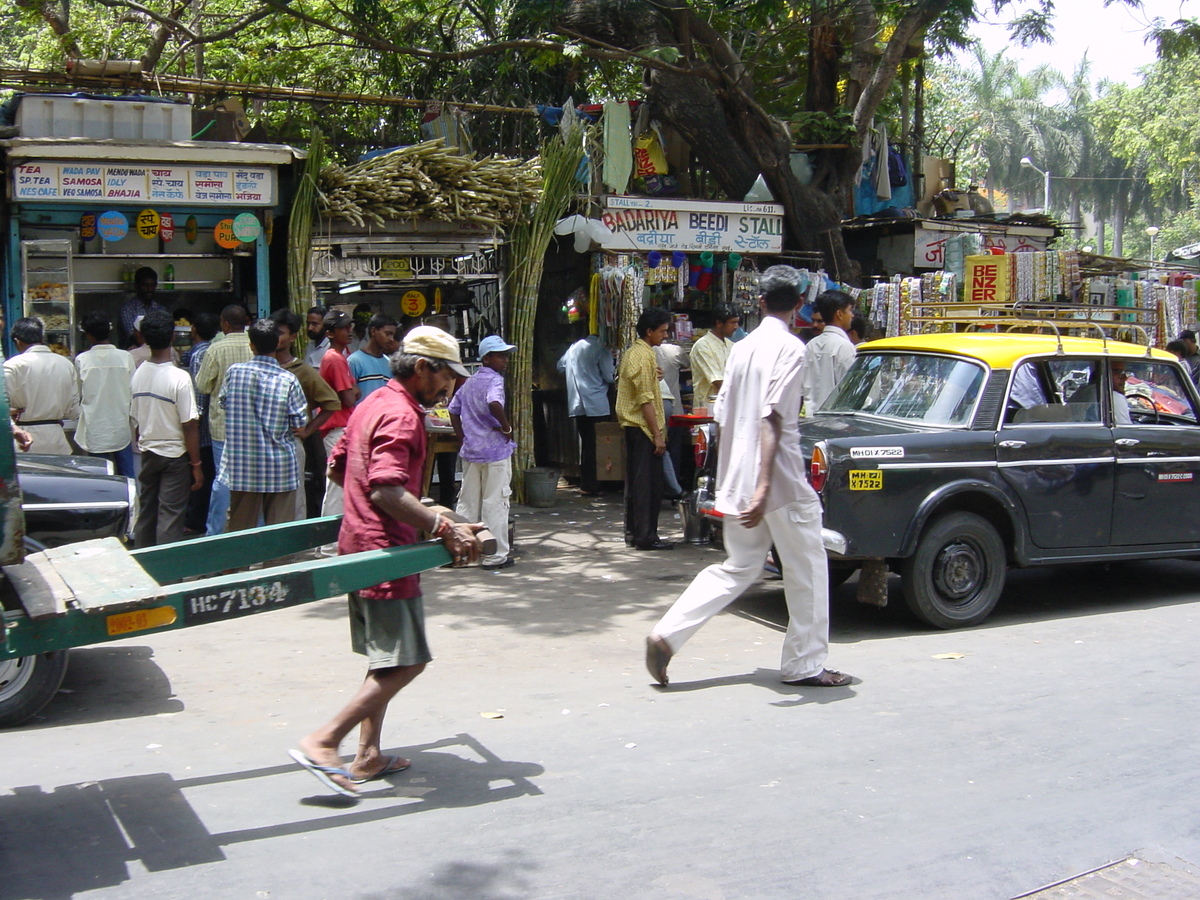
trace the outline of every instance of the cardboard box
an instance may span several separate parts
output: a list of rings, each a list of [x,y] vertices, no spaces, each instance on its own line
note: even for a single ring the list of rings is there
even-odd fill
[[[598,422],[595,426],[596,448],[596,478],[601,481],[623,481],[625,477],[624,467],[625,453],[623,428],[618,422]]]

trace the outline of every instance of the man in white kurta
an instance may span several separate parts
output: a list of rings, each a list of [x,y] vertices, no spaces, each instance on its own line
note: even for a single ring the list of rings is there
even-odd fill
[[[825,323],[824,330],[807,344],[802,375],[802,394],[806,415],[812,416],[823,406],[854,362],[856,351],[847,331],[853,317],[853,302],[851,297],[842,291],[830,290],[817,297],[815,307]]]
[[[44,342],[44,332],[41,320],[34,318],[23,318],[13,324],[11,335],[19,354],[4,362],[4,373],[10,405],[18,425],[32,436],[30,452],[38,454],[69,455],[73,451],[63,431],[62,421],[78,419],[80,412],[80,393],[76,369],[70,359],[53,351]]]
[[[764,314],[761,324],[731,351],[714,414],[720,428],[716,507],[724,516],[724,543],[729,557],[722,563],[704,568],[647,637],[647,666],[654,679],[665,686],[668,661],[698,629],[761,577],[765,557],[773,543],[782,561],[785,595],[790,619],[781,657],[781,677],[785,683],[817,687],[839,687],[852,683],[850,676],[823,668],[828,654],[828,569],[821,537],[821,505],[807,480],[799,438],[800,374],[805,352],[802,342],[786,326],[800,300],[800,273],[788,266],[772,266],[764,272],[761,283]]]

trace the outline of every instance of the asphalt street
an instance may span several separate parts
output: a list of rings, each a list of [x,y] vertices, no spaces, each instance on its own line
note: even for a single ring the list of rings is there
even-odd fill
[[[349,648],[342,600],[74,651],[64,690],[37,720],[0,736],[0,900],[87,898],[355,898],[361,900],[580,898],[881,900],[887,898],[1009,899],[1129,856],[1194,874],[1200,860],[1197,741],[1200,736],[1200,564],[1165,562],[1014,572],[993,619],[973,631],[935,632],[909,618],[894,579],[888,609],[858,606],[852,582],[834,592],[831,665],[862,680],[849,689],[795,688],[779,683],[777,665],[785,618],[780,581],[765,581],[698,633],[671,664],[671,687],[653,687],[643,665],[643,636],[696,572],[720,551],[688,545],[667,553],[633,553],[623,548],[620,498],[586,501],[564,488],[554,510],[515,507],[519,563],[499,572],[439,570],[423,576],[434,663],[394,701],[385,733],[389,751],[414,758],[411,771],[368,785],[357,803],[330,795],[285,755],[298,738],[329,717],[362,679],[362,665]]]

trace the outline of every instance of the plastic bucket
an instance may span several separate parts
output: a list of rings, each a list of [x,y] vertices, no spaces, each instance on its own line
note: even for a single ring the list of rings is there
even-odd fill
[[[551,468],[537,467],[524,470],[525,498],[527,506],[547,508],[554,506],[557,492],[557,487],[560,475],[559,471]]]

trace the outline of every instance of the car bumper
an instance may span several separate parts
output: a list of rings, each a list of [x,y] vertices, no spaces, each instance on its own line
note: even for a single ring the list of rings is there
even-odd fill
[[[848,542],[846,537],[840,533],[824,527],[821,530],[821,535],[823,546],[827,552],[843,556],[845,555]]]

